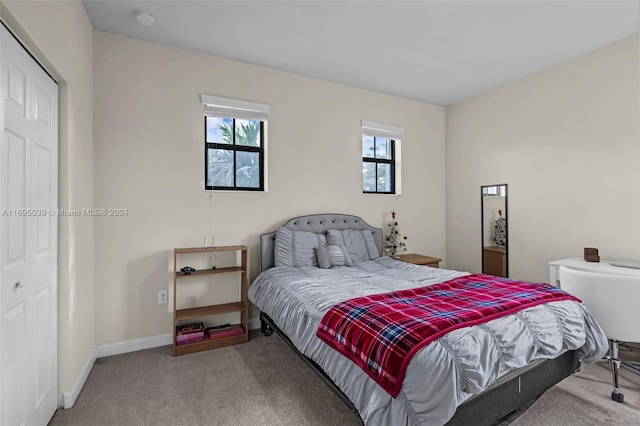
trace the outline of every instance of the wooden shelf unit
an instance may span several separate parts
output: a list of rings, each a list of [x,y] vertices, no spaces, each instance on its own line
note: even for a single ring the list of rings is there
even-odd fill
[[[223,347],[236,344],[248,342],[248,301],[247,297],[248,283],[248,248],[242,244],[233,246],[224,246],[201,248],[174,248],[173,324],[173,356]],[[177,309],[178,286],[190,278],[196,277],[211,276],[211,281],[208,285],[214,285],[214,276],[222,274],[240,274],[240,301],[181,309]],[[176,327],[179,321],[204,318],[210,316],[234,312],[240,312],[241,320],[240,324],[245,333],[232,336],[210,339],[205,331],[204,340],[180,345],[176,345]],[[228,252],[235,251],[241,253],[241,265],[237,266],[198,270],[188,275],[179,270],[178,261],[179,255],[214,252]]]

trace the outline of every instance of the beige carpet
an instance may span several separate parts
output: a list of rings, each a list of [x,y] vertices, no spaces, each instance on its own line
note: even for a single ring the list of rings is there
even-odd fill
[[[587,425],[640,425],[640,377],[630,371],[623,368],[619,373],[619,383],[620,391],[625,396],[623,405],[610,399],[610,395],[612,391],[612,375],[608,364],[605,360],[594,364],[583,365],[581,371],[566,379],[548,391],[512,423],[513,426]],[[621,349],[620,354],[622,359],[640,361],[640,345],[630,345]]]
[[[300,425],[360,425],[359,421],[349,410],[276,334],[267,338],[254,332],[249,343],[175,358],[170,355],[170,346],[103,358],[97,361],[74,407],[67,410],[58,410],[50,422],[51,426],[74,425],[82,426],[101,425]],[[550,390],[512,423],[517,426],[570,425],[640,425],[640,378],[625,370],[621,372],[621,385],[626,401],[621,405],[610,400],[610,375],[606,363],[585,366],[582,371]],[[633,354],[640,354],[640,346]]]
[[[58,410],[50,422],[51,426],[72,425],[82,426],[101,425],[303,425],[357,425],[362,424],[351,412],[277,335],[266,337],[252,332],[249,343],[172,358],[170,346],[98,359],[74,407],[67,410]]]

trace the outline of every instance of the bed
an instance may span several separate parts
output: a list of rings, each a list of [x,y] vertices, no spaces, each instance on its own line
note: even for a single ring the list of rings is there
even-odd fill
[[[413,288],[422,288],[462,277],[469,273],[409,264],[382,255],[382,230],[371,226],[359,217],[339,214],[320,214],[292,218],[276,231],[262,235],[260,240],[261,272],[249,288],[249,300],[260,309],[263,334],[277,332],[336,393],[366,425],[392,425],[493,424],[513,412],[527,406],[547,389],[577,370],[580,362],[593,362],[602,358],[608,347],[607,339],[588,310],[582,304],[572,301],[557,301],[538,305],[486,323],[460,328],[441,337],[417,351],[406,368],[406,375],[399,392],[394,398],[359,367],[316,336],[320,323],[329,309],[350,298]],[[350,257],[364,256],[348,265],[342,257],[327,267],[317,263],[321,253],[314,250],[328,238],[343,235],[340,247],[356,250]],[[364,242],[359,246],[348,236],[364,234]],[[313,248],[315,236],[319,242]]]

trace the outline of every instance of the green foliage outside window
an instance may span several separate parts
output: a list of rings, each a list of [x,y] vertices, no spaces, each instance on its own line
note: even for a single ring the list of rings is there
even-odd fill
[[[262,157],[263,153],[262,132],[262,122],[258,120],[244,120],[227,118],[207,117],[207,189],[262,189]]]

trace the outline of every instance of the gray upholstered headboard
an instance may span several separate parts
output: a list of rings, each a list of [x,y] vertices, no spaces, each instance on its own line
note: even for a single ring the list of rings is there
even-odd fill
[[[364,220],[357,216],[341,214],[314,214],[293,218],[287,221],[282,227],[292,230],[296,230],[307,231],[317,233],[323,233],[330,229],[335,229],[372,230],[379,255],[382,253],[382,229],[373,227],[367,224]],[[260,258],[261,272],[274,266],[274,252],[276,231],[274,231],[260,236]]]

